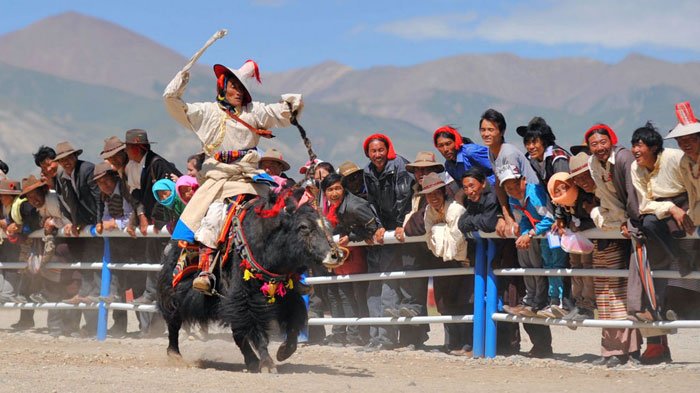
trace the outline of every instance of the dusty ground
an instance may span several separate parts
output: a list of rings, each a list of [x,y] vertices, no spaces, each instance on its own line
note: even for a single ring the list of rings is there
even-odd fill
[[[670,365],[633,367],[625,366],[612,370],[587,364],[598,355],[600,329],[579,329],[574,332],[564,327],[553,327],[555,359],[533,360],[518,356],[490,360],[466,359],[428,351],[387,351],[379,353],[358,352],[355,348],[338,348],[319,346],[302,346],[292,358],[278,366],[278,375],[245,373],[242,357],[226,334],[222,333],[207,341],[183,337],[181,347],[186,363],[177,363],[169,360],[165,353],[166,337],[149,339],[110,339],[100,343],[92,339],[50,338],[45,331],[45,312],[36,312],[37,329],[14,333],[9,326],[18,320],[18,311],[0,309],[0,392],[127,392],[131,391],[190,392],[238,391],[253,392],[287,392],[301,389],[313,392],[353,391],[366,392],[423,392],[432,390],[447,391],[555,391],[559,392],[592,391],[638,392],[656,390],[677,392],[696,391],[700,380],[700,330],[685,330],[670,338],[674,360]],[[442,341],[442,327],[433,324],[429,347],[436,348]],[[531,345],[525,339],[522,346],[526,351]]]

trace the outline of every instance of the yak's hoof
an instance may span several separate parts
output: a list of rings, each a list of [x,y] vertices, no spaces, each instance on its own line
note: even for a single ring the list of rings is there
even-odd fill
[[[277,374],[277,371],[276,366],[273,360],[269,357],[267,359],[263,360],[261,360],[260,365],[260,372],[264,372],[273,374]]]
[[[276,356],[277,360],[281,362],[287,359],[293,354],[294,354],[297,348],[296,342],[295,344],[284,342],[278,349]]]
[[[168,357],[175,359],[182,360],[182,356],[178,349],[173,348],[169,348],[168,347],[167,352]]]

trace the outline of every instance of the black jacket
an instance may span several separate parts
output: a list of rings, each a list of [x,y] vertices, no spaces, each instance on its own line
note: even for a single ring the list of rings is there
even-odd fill
[[[458,227],[462,233],[465,233],[480,230],[489,233],[495,231],[499,213],[501,210],[496,194],[491,186],[487,181],[479,202],[473,202],[467,198],[464,199],[466,212],[460,218],[458,222]]]
[[[141,172],[140,189],[132,191],[132,196],[143,205],[145,215],[150,219],[154,218],[153,212],[157,202],[153,195],[152,188],[154,183],[161,179],[169,178],[172,173],[180,177],[182,174],[172,163],[150,150],[146,153],[146,158]]]
[[[371,162],[365,167],[363,172],[365,185],[367,192],[367,198],[370,203],[376,210],[382,226],[388,230],[393,230],[398,226],[403,226],[405,215],[411,210],[411,199],[413,190],[414,178],[412,174],[406,170],[405,165],[409,162],[404,158],[397,155],[396,159],[388,160],[382,173],[376,173],[376,167]]]
[[[365,200],[349,192],[346,192],[343,201],[338,208],[336,212],[338,223],[334,231],[341,236],[349,235],[350,241],[362,241],[371,238],[380,226],[377,216],[371,205]]]
[[[90,162],[78,160],[73,173],[76,180],[76,187],[74,188],[71,180],[67,179],[62,176],[57,176],[58,183],[56,190],[65,203],[61,203],[61,210],[66,217],[70,217],[72,224],[77,226],[94,225],[97,223],[98,214],[102,209],[102,204],[100,196],[100,191],[93,179],[94,165]]]

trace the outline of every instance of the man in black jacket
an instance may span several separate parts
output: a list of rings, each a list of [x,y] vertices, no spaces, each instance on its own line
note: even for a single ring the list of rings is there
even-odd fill
[[[154,228],[160,228],[164,223],[161,216],[164,211],[157,202],[152,191],[153,184],[161,179],[168,178],[172,175],[181,176],[181,172],[170,162],[151,150],[151,143],[145,130],[137,129],[127,130],[125,135],[126,153],[130,160],[126,170],[129,179],[140,179],[139,187],[131,189],[132,196],[143,205],[143,212],[150,223],[154,224]],[[148,261],[160,264],[164,248],[167,243],[167,239],[154,239],[146,242],[146,253]],[[134,304],[150,304],[154,302],[156,291],[156,277],[155,273],[148,273],[146,283],[146,288],[142,296],[134,300]],[[146,331],[149,324],[147,321],[142,327],[142,332]],[[134,180],[129,180],[132,185]]]
[[[77,236],[83,228],[97,224],[98,211],[102,209],[99,189],[93,179],[94,164],[77,158],[84,150],[75,148],[68,142],[64,141],[57,144],[55,151],[57,156],[53,159],[64,170],[57,176],[55,186],[61,202],[61,210],[66,217],[70,217],[71,222],[63,227],[64,233]],[[88,262],[102,261],[103,251],[102,244],[91,239],[71,239],[69,246],[78,260]],[[80,293],[70,301],[77,302],[86,300],[96,302],[100,291],[101,271],[93,271],[92,279],[84,277]],[[85,311],[84,316],[86,323],[85,329],[89,332],[96,331],[97,315],[96,311]]]
[[[364,178],[368,200],[376,210],[382,227],[375,235],[375,242],[382,244],[385,230],[394,230],[396,239],[401,242],[405,239],[403,225],[406,214],[410,211],[414,180],[413,175],[406,170],[407,160],[395,153],[390,138],[381,134],[374,134],[367,138],[363,144],[364,152],[371,162],[364,168]],[[393,316],[413,317],[425,312],[424,302],[419,301],[421,296],[425,298],[427,279],[371,281],[368,290],[368,306],[371,317]],[[370,248],[368,256],[368,272],[383,272],[415,269],[417,263],[414,253],[402,245]],[[365,349],[369,351],[392,349],[398,344],[396,328],[387,326],[372,326],[370,330],[370,342]],[[418,346],[428,338],[424,333],[419,337],[414,333],[403,334],[415,329],[402,329],[401,344]]]

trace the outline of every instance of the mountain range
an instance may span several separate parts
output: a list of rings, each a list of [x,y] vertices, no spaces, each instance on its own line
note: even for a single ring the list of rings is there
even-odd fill
[[[562,147],[580,143],[584,131],[595,122],[606,122],[618,131],[622,143],[629,141],[632,131],[652,119],[663,134],[675,125],[674,104],[681,101],[700,102],[700,62],[676,64],[634,54],[613,65],[584,58],[565,58],[549,60],[526,59],[509,54],[466,54],[406,67],[385,66],[359,70],[331,61],[305,68],[267,74],[262,66],[263,84],[252,88],[255,100],[274,103],[282,93],[303,92],[306,104],[301,120],[319,157],[336,164],[349,159],[363,166],[367,161],[360,147],[366,135],[382,131],[393,139],[398,153],[411,160],[419,150],[432,150],[431,131],[444,124],[456,125],[462,134],[478,142],[477,122],[483,111],[491,106],[505,113],[508,124],[507,140],[522,145],[514,130],[535,115],[544,117],[554,130]],[[188,59],[147,38],[112,23],[77,13],[65,13],[36,22],[26,28],[0,36],[0,157],[10,165],[10,177],[20,178],[35,170],[31,154],[42,144],[52,146],[64,139],[85,150],[86,159],[96,161],[104,139],[112,135],[122,136],[128,128],[146,128],[155,150],[184,169],[185,157],[201,149],[195,137],[180,127],[166,114],[160,97],[164,87]],[[260,143],[262,148],[277,147],[295,169],[308,158],[295,128],[290,128],[275,131],[278,138]],[[199,64],[192,71],[190,84],[184,98],[189,102],[213,100],[214,80],[210,66]]]

